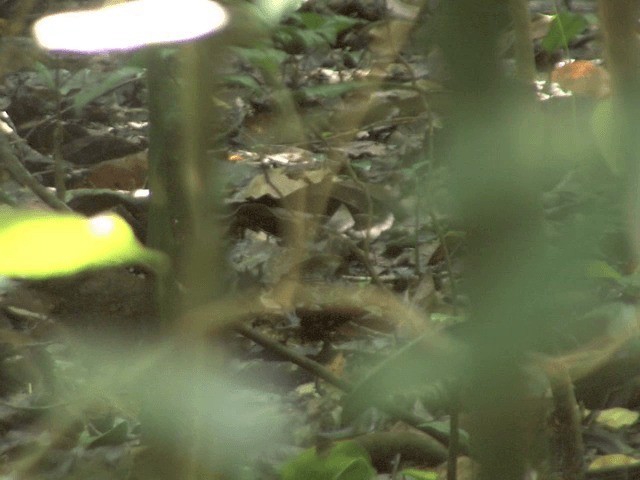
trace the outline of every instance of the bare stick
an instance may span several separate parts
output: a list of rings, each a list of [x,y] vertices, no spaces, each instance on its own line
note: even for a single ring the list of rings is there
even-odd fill
[[[13,152],[6,134],[0,132],[0,162],[16,181],[28,188],[43,201],[55,210],[62,211],[72,211],[63,201],[59,199],[45,187],[37,181],[18,159]]]

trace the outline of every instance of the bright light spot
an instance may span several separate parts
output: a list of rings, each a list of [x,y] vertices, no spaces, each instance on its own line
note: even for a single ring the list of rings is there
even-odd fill
[[[227,23],[227,17],[223,8],[216,3],[208,0],[135,0],[129,2],[92,10],[76,11],[47,16],[34,23],[34,35],[37,42],[44,48],[50,50],[89,53],[137,49],[149,45],[182,42],[204,36],[220,29]]]
[[[150,195],[150,193],[149,189],[138,189],[134,191],[132,196],[135,198],[148,198]]]
[[[115,227],[115,222],[113,216],[104,215],[100,215],[89,219],[90,230],[93,235],[102,237],[110,235],[113,231]]]

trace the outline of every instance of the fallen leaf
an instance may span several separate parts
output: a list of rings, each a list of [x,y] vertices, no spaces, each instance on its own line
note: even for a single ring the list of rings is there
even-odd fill
[[[635,423],[640,417],[640,413],[623,408],[617,407],[601,411],[596,422],[612,429],[620,429],[624,427],[627,427]]]
[[[640,460],[633,457],[621,454],[611,454],[596,458],[589,466],[588,469],[589,471],[603,468],[607,468],[626,465],[632,465],[640,463]]]
[[[145,187],[148,170],[148,151],[143,151],[120,158],[101,162],[92,167],[82,186],[115,190],[126,190],[130,191]]]
[[[559,85],[562,90],[571,91],[574,95],[590,97],[600,99],[610,96],[610,77],[608,71],[602,67],[590,61],[582,60],[576,60],[557,67],[551,72],[550,81]]]

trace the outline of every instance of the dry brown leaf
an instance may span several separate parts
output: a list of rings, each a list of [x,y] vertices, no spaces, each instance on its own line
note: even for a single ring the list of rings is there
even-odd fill
[[[604,98],[610,96],[610,77],[608,71],[602,67],[590,61],[582,60],[578,60],[559,66],[552,71],[550,79],[552,83],[557,83],[562,90],[571,91],[574,95],[591,97],[598,99]]]
[[[143,188],[145,184],[148,171],[148,153],[146,150],[120,158],[101,162],[92,167],[88,176],[85,180],[86,186],[96,188],[100,188],[116,190],[132,190]]]

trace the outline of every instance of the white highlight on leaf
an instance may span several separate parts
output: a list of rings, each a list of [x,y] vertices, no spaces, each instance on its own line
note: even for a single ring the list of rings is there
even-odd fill
[[[110,235],[113,231],[115,227],[115,223],[112,216],[100,215],[89,219],[89,226],[92,234],[96,236],[102,237]]]
[[[263,20],[270,24],[275,25],[285,17],[298,9],[303,4],[308,0],[257,0],[256,5],[262,14]]]

